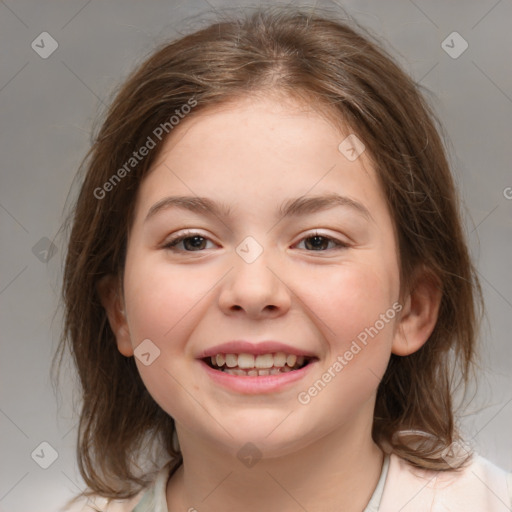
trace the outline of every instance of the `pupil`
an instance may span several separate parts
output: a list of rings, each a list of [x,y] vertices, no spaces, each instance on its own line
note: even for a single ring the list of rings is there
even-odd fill
[[[309,237],[306,241],[306,245],[308,245],[308,243],[309,240],[316,240],[317,243],[309,244],[310,245],[311,245],[315,248],[325,248],[325,243],[327,243],[327,241],[324,237],[320,236],[312,236],[314,237]]]
[[[202,240],[204,240],[204,238],[200,236],[192,236],[194,237],[189,237],[184,241],[186,246],[190,240],[194,240],[194,243],[191,244],[191,247],[196,248],[200,248],[201,246]]]

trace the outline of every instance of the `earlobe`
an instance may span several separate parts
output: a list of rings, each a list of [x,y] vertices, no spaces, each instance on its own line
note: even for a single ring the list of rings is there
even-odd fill
[[[419,350],[426,342],[433,331],[437,322],[442,295],[440,280],[427,269],[422,268],[416,275],[412,283],[410,291],[405,298],[399,322],[395,334],[392,347],[392,353],[401,356],[407,356]]]
[[[134,352],[131,342],[122,295],[119,290],[119,286],[116,278],[111,275],[102,277],[97,286],[97,291],[101,302],[106,312],[111,329],[116,337],[116,341],[119,352],[127,357],[132,356]]]

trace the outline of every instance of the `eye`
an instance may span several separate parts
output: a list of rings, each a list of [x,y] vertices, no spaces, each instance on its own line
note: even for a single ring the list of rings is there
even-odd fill
[[[196,232],[187,232],[183,234],[173,238],[166,243],[163,247],[172,251],[179,252],[199,252],[205,249],[204,242],[209,240],[209,239]],[[185,246],[185,250],[175,248],[182,243],[184,248]],[[188,250],[187,247],[191,249],[192,250]]]
[[[163,247],[175,252],[200,252],[206,248],[205,243],[211,240],[197,232],[190,231],[170,239]],[[348,247],[348,244],[335,238],[323,235],[316,232],[303,238],[299,243],[305,242],[306,246],[306,250],[316,252],[326,252],[326,250],[330,244],[334,245],[330,249],[343,249]],[[184,249],[176,248],[182,243]]]
[[[332,237],[325,236],[316,232],[305,237],[299,242],[300,244],[303,240],[306,244],[306,249],[310,249],[316,252],[325,252],[325,250],[330,243],[334,245],[334,249],[340,249],[347,248],[349,245],[346,243]]]

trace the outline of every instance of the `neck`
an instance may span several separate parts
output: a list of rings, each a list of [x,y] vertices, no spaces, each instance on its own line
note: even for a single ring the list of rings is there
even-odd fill
[[[251,467],[245,467],[236,456],[230,457],[226,452],[190,435],[180,437],[184,463],[167,483],[167,500],[169,512],[180,510],[187,511],[213,512],[220,510],[227,512],[242,510],[248,511],[287,512],[303,511],[314,512],[342,511],[347,512],[362,512],[370,499],[380,476],[384,454],[372,441],[370,429],[358,429],[359,425],[353,425],[349,431],[345,428],[331,433],[288,455],[272,458],[263,458]]]

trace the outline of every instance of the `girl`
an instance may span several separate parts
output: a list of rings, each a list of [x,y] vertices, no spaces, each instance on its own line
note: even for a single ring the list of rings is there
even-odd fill
[[[259,11],[236,20],[221,21],[162,47],[141,65],[118,92],[89,155],[87,170],[74,213],[63,286],[67,322],[59,353],[68,346],[76,364],[83,394],[78,439],[78,466],[87,486],[82,510],[129,511],[415,511],[505,511],[511,508],[512,477],[463,445],[455,423],[452,399],[457,377],[466,385],[473,365],[481,291],[465,242],[454,186],[434,116],[415,85],[382,49],[345,23],[290,8]]]

